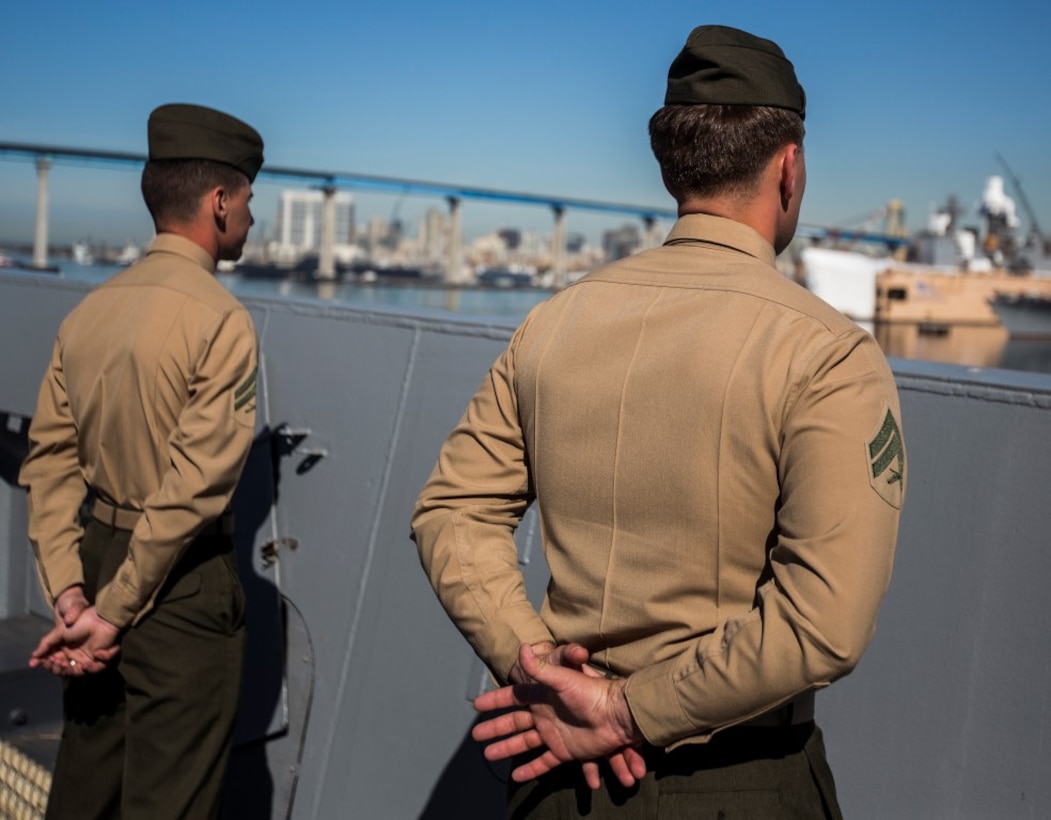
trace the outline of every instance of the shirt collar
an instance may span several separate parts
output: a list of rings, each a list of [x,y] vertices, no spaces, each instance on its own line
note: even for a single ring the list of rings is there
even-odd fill
[[[679,244],[689,242],[700,242],[723,246],[752,256],[769,265],[774,267],[776,255],[772,246],[752,228],[734,220],[707,214],[688,214],[679,217],[670,232],[664,244]]]
[[[207,251],[191,240],[174,233],[159,233],[149,245],[148,254],[159,253],[169,253],[184,257],[204,268],[213,275],[216,270],[216,262]]]

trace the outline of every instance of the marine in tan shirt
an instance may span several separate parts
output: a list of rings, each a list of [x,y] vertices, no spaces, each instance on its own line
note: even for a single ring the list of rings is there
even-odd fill
[[[253,128],[225,113],[195,105],[173,104],[157,107],[148,120],[149,159],[142,173],[142,192],[158,233],[145,258],[89,293],[61,323],[29,432],[30,448],[19,478],[28,491],[29,532],[43,589],[54,610],[55,623],[29,661],[67,679],[63,700],[64,724],[47,808],[47,820],[106,818],[217,818],[241,691],[245,642],[245,601],[238,575],[229,505],[253,441],[257,390],[257,340],[250,314],[214,277],[218,259],[239,259],[252,222],[252,183],[262,163],[262,140]],[[86,522],[80,516],[85,497],[92,502]]]
[[[784,724],[785,733],[747,742],[743,758],[787,758],[783,744],[807,743],[821,794],[808,781],[790,786],[817,815],[839,816],[822,749],[812,749],[812,693],[851,671],[869,642],[889,579],[905,482],[905,457],[894,378],[871,335],[777,272],[773,261],[794,233],[806,176],[802,148],[802,90],[777,46],[729,28],[696,29],[669,76],[669,103],[651,123],[655,152],[682,214],[663,245],[597,270],[532,311],[488,374],[446,443],[416,505],[412,530],[424,568],[444,608],[500,683],[539,681],[543,686],[505,688],[478,698],[477,708],[521,707],[474,730],[479,740],[510,736],[486,750],[491,760],[532,751],[538,759],[517,765],[515,780],[550,775],[511,808],[539,807],[536,816],[575,816],[572,779],[552,780],[560,763],[581,759],[589,786],[599,786],[593,759],[607,759],[623,785],[640,789],[653,802],[664,778],[645,777],[642,763],[663,765],[672,755],[635,754],[641,743],[673,753],[684,744],[705,744],[674,770],[727,771],[741,733]],[[528,601],[512,535],[527,508],[538,502],[543,549],[552,576],[539,613]],[[730,146],[741,137],[734,120],[754,117],[755,177],[720,181],[715,170],[690,178],[698,145]],[[718,65],[781,81],[726,89]],[[774,787],[748,771],[733,789],[753,788],[758,801]],[[636,798],[623,804],[623,815],[649,816]],[[596,684],[583,660],[616,678]],[[561,790],[570,796],[556,806],[540,797]],[[700,168],[720,168],[717,156],[697,161]],[[693,809],[729,809],[717,802],[691,804]]]
[[[255,424],[256,336],[249,313],[214,276],[216,262],[203,248],[182,236],[164,232],[155,239],[143,261],[115,276],[87,296],[61,324],[30,431],[31,447],[19,479],[29,490],[29,537],[37,553],[42,585],[52,605],[60,593],[84,581],[78,549],[83,532],[77,514],[89,486],[102,500],[123,510],[143,512],[134,527],[128,554],[112,582],[100,589],[95,600],[100,617],[123,629],[144,616],[166,576],[196,533],[223,513],[232,496],[251,445]]]

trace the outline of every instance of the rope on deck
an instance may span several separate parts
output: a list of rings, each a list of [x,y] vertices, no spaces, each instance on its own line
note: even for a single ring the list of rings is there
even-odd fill
[[[52,779],[51,773],[45,768],[29,758],[13,746],[0,739],[0,820],[42,820],[45,812]]]

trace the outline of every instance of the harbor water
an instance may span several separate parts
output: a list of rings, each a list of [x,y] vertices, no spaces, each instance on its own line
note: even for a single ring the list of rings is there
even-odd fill
[[[219,274],[220,281],[239,297],[281,297],[293,300],[319,301],[364,307],[453,312],[473,316],[499,318],[513,324],[522,320],[531,308],[552,295],[552,290],[509,287],[470,288],[404,284],[391,285],[344,282],[324,283],[248,278],[233,274]],[[963,365],[976,368],[992,368],[1051,373],[1051,340],[1014,340],[1000,327],[955,325],[932,333],[915,324],[868,326],[888,357]],[[100,283],[122,268],[111,264],[80,265],[69,260],[55,260],[61,278]]]

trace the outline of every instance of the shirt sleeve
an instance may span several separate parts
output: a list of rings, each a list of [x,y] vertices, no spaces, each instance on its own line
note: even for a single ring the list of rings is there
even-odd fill
[[[122,628],[139,620],[148,612],[163,581],[191,541],[205,525],[219,517],[228,506],[244,466],[254,434],[257,379],[257,343],[250,315],[242,309],[223,315],[191,374],[188,400],[168,441],[170,463],[157,492],[145,500],[144,513],[134,529],[129,545],[129,553],[112,580],[99,591],[96,602],[99,615]]]
[[[77,446],[77,429],[71,412],[63,374],[60,333],[54,344],[52,355],[39,392],[37,406],[29,430],[29,451],[20,471],[19,483],[27,489],[28,535],[36,555],[38,572],[44,594],[50,605],[68,587],[83,583],[83,571],[79,556],[79,545],[83,533],[78,512],[88,490],[79,465]]]
[[[769,554],[770,578],[758,588],[756,607],[741,617],[729,619],[677,657],[638,671],[629,677],[625,695],[642,733],[655,745],[671,745],[685,738],[706,739],[719,729],[745,721],[851,672],[874,633],[878,608],[889,583],[905,481],[905,453],[900,431],[898,399],[891,372],[868,336],[848,344],[831,345],[818,355],[793,404],[786,410],[778,468],[781,493],[776,540]]]
[[[528,599],[524,578],[519,567],[514,532],[534,497],[529,482],[523,438],[514,391],[514,349],[519,334],[496,361],[459,422],[442,447],[435,467],[418,498],[411,525],[421,562],[443,607],[497,680],[505,683],[522,644],[554,640],[551,634]]]

